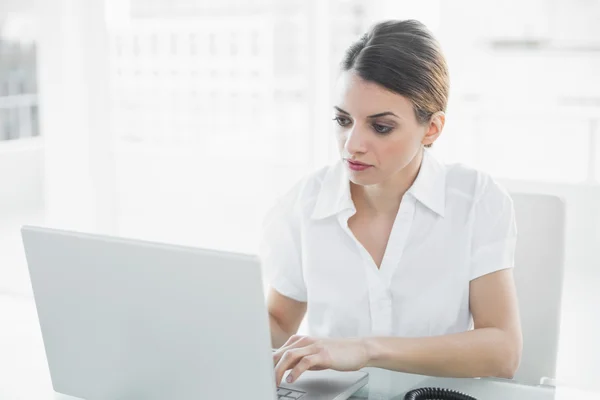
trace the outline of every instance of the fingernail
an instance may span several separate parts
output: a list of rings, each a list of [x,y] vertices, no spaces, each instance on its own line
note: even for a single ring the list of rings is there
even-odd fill
[[[289,383],[293,382],[292,381],[292,376],[291,374],[287,376],[286,381]]]

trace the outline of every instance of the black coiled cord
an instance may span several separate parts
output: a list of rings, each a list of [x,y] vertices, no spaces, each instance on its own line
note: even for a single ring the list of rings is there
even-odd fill
[[[406,400],[478,400],[470,396],[463,393],[452,390],[440,388],[422,388],[413,390],[407,393],[404,398]]]

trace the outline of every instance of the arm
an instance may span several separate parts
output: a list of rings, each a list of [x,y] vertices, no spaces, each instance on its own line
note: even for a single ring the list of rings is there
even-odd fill
[[[296,301],[279,293],[275,289],[271,288],[269,292],[267,301],[272,344],[272,348],[278,348],[288,341],[289,338],[296,333],[303,318],[306,312],[307,304],[303,302]]]
[[[512,379],[520,363],[522,344],[522,337],[513,275],[511,269],[505,269],[478,278],[470,282],[470,306],[474,322],[474,330],[462,333],[428,338],[397,338],[393,337],[365,338],[368,360],[366,365],[419,374],[441,376],[464,377],[477,377],[492,376]]]
[[[424,375],[456,377],[481,377],[492,376],[506,378],[512,378],[519,366],[522,346],[522,339],[513,274],[511,269],[505,269],[476,278],[470,282],[470,306],[474,321],[474,331],[435,337],[415,338],[389,337],[346,338],[316,338],[293,335],[274,355],[274,362],[276,366],[276,381],[278,385],[285,371],[292,368],[287,381],[293,383],[304,371],[328,368],[344,371],[356,370],[368,366]]]

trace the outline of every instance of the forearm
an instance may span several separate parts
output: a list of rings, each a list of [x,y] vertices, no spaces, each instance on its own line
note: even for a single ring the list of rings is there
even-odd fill
[[[286,332],[280,325],[276,318],[269,314],[269,318],[270,330],[271,336],[272,348],[278,348],[285,344],[288,339],[294,334],[292,333]]]
[[[512,378],[520,361],[521,346],[519,341],[500,329],[494,328],[483,328],[461,333],[436,337],[414,338],[388,337],[373,337],[364,339],[369,361],[367,366],[389,369],[403,372],[434,376],[461,377],[480,377],[491,376],[507,378]]]

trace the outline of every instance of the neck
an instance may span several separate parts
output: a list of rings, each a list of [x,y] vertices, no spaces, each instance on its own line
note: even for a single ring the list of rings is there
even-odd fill
[[[415,181],[420,169],[424,151],[422,148],[408,165],[399,171],[387,180],[377,184],[364,186],[351,183],[351,195],[358,212],[360,211],[375,215],[395,216],[398,211],[402,198]]]

